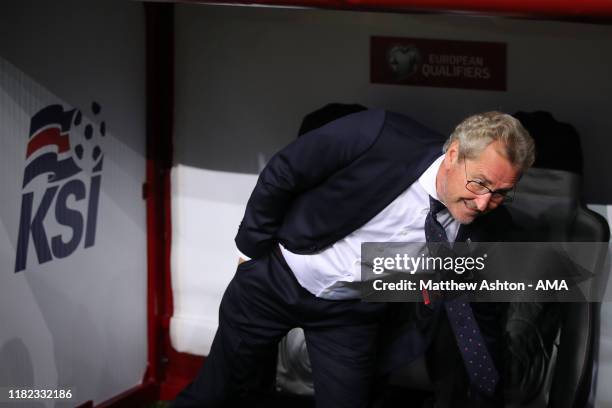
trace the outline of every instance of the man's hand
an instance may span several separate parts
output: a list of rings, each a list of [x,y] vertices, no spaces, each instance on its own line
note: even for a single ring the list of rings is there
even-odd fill
[[[246,262],[246,260],[241,257],[239,257],[238,260],[238,265],[239,265],[244,262]]]

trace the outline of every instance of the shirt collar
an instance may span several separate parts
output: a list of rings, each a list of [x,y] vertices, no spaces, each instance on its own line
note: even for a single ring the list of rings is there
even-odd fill
[[[418,181],[419,183],[427,193],[429,195],[440,202],[437,192],[436,187],[436,177],[438,173],[440,167],[444,159],[445,155],[443,154],[434,161],[425,171],[419,178]]]

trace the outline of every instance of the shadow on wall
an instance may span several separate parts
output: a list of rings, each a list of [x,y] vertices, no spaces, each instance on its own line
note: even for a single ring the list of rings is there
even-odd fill
[[[33,363],[29,352],[26,346],[22,340],[18,338],[12,338],[0,346],[0,360],[2,363],[0,366],[0,387],[18,386],[22,388],[34,387],[34,374]],[[28,407],[35,408],[44,408],[45,406],[42,402],[30,401]],[[15,403],[4,402],[0,402],[0,408],[15,406]]]

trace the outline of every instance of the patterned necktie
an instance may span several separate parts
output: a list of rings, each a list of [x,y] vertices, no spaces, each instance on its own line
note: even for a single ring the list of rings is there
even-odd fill
[[[499,380],[499,375],[494,365],[483,338],[482,334],[475,318],[471,307],[464,296],[460,296],[451,300],[445,300],[444,305],[448,319],[454,334],[466,368],[471,384],[486,395],[492,395]],[[446,207],[444,205],[430,196],[430,210],[425,221],[426,242],[449,243],[445,230],[436,218],[436,214]]]

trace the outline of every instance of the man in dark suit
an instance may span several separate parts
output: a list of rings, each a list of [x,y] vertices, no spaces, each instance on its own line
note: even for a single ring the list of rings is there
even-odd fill
[[[355,287],[360,281],[360,246],[362,242],[426,242],[433,231],[445,241],[490,239],[508,216],[501,210],[493,212],[513,189],[521,174],[533,161],[533,141],[517,120],[508,115],[492,112],[472,116],[461,123],[446,142],[442,136],[404,116],[380,110],[369,110],[344,117],[306,134],[275,155],[262,172],[250,198],[235,242],[246,262],[241,262],[223,297],[219,314],[219,327],[209,355],[199,375],[177,398],[174,407],[200,406],[205,407],[231,406],[245,396],[258,366],[275,351],[278,340],[292,327],[303,327],[313,370],[317,407],[365,407],[369,403],[374,380],[381,322],[389,313],[387,304],[361,302]],[[415,336],[415,343],[428,344]]]

